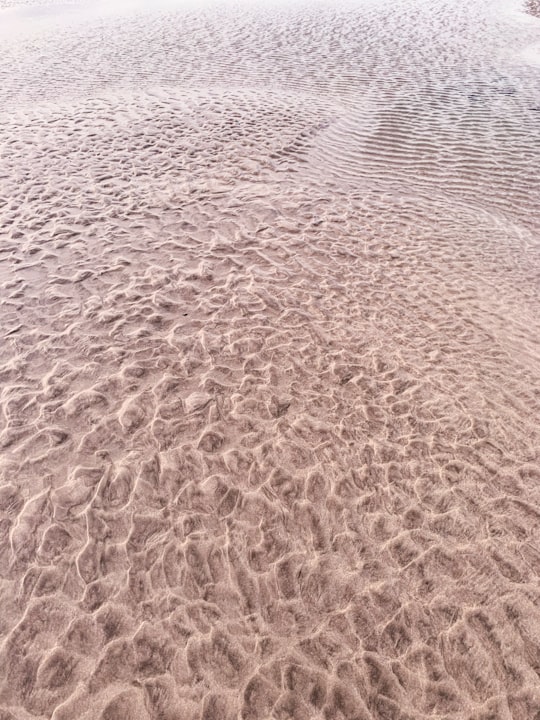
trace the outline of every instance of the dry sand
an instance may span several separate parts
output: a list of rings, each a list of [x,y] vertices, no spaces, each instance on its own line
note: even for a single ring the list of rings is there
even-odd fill
[[[376,2],[140,13],[82,21],[61,9],[16,38],[4,32],[0,60],[0,448],[0,720],[267,720],[537,720],[540,716],[539,238],[540,72],[517,58],[523,47],[540,39],[540,23],[494,0],[382,0]]]

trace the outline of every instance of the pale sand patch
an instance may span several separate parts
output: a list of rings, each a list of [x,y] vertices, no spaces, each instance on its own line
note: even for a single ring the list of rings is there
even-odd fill
[[[73,720],[392,719],[532,720],[540,713],[539,529],[540,524],[538,294],[538,77],[518,59],[522,48],[539,40],[536,28],[496,14],[491,3],[395,1],[315,8],[149,13],[59,28],[14,44],[0,57],[0,141],[2,145],[0,239],[0,719]]]

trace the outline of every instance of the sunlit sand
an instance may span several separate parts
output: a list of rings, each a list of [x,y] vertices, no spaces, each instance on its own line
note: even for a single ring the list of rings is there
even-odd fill
[[[323,720],[538,720],[540,709],[540,527],[539,404],[540,73],[532,48],[540,46],[540,19],[512,0],[378,0],[352,2],[17,5],[0,0],[0,606],[0,720]]]

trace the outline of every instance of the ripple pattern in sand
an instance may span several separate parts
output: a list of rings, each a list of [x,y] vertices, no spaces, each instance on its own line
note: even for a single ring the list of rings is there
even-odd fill
[[[0,716],[2,720],[249,719],[401,720],[426,718],[529,720],[540,713],[538,576],[540,567],[538,277],[538,135],[534,105],[539,76],[515,60],[509,48],[538,38],[535,24],[518,25],[492,4],[398,2],[336,8],[154,13],[49,34],[10,46],[0,61],[1,111],[0,374]]]

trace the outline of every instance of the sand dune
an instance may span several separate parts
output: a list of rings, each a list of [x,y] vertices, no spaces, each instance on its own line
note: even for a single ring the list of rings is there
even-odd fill
[[[142,12],[77,24],[73,18],[26,39],[7,40],[0,61],[0,389],[0,720],[224,720],[307,719],[345,720],[533,720],[540,717],[540,624],[539,303],[539,71],[519,61],[520,48],[539,39],[540,25],[503,12],[497,2],[394,2]]]

